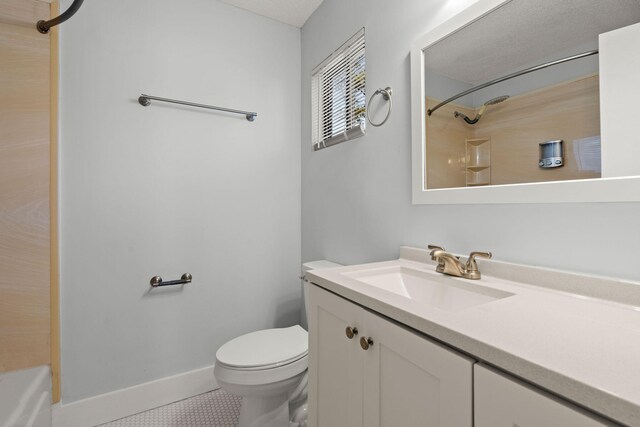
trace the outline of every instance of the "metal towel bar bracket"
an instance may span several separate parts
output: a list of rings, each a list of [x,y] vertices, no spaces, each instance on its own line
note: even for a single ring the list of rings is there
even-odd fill
[[[194,107],[214,110],[244,115],[248,121],[253,122],[257,116],[257,112],[252,112],[232,109],[220,107],[177,100],[166,98],[159,97],[143,94],[141,94],[138,99],[138,101],[142,106],[146,107],[150,105],[152,100],[190,106]]]
[[[179,280],[175,280],[164,282],[160,276],[155,276],[151,278],[150,283],[151,287],[157,287],[175,285],[179,285],[189,283],[192,281],[192,275],[189,273],[184,273]]]

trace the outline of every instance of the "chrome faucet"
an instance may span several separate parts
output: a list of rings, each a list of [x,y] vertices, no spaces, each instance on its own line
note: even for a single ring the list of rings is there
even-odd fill
[[[463,264],[458,257],[445,251],[439,247],[431,247],[435,245],[429,245],[429,249],[433,249],[430,254],[433,261],[437,261],[438,265],[436,269],[437,272],[449,275],[473,280],[477,280],[481,278],[481,274],[476,263],[476,257],[491,258],[492,254],[489,252],[471,252],[467,260],[466,264]]]
[[[437,250],[445,251],[444,247],[443,247],[436,245],[429,244],[427,248],[432,251],[431,252],[431,257],[432,261],[438,261],[438,269],[444,269],[445,265],[444,260],[440,260],[435,257],[434,257],[433,253]]]

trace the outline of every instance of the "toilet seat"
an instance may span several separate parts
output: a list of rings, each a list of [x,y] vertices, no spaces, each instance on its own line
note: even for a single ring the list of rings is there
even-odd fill
[[[272,369],[285,366],[297,361],[303,358],[307,357],[308,353],[304,351],[304,353],[300,355],[285,362],[280,362],[272,364],[257,366],[248,367],[240,366],[229,365],[219,361],[220,360],[216,360],[216,364],[223,366],[228,369],[231,369],[241,371],[258,371],[263,370]]]
[[[288,328],[280,328],[261,330],[243,335],[232,340],[223,345],[216,353],[216,362],[229,368],[248,370],[258,370],[275,368],[292,363],[307,355],[308,349],[308,334],[302,327],[296,325]]]
[[[214,368],[214,374],[218,382],[222,383],[245,386],[255,386],[272,384],[287,380],[303,373],[308,367],[308,356],[304,355],[303,357],[291,363],[273,368],[259,369],[236,369],[217,362]]]
[[[215,375],[218,380],[229,384],[244,385],[257,385],[268,384],[286,380],[304,372],[308,366],[308,333],[298,325],[288,328],[281,328],[262,330],[243,335],[232,340],[223,345],[216,353]]]

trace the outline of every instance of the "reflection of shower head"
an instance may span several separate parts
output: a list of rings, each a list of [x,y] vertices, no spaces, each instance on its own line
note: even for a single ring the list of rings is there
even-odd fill
[[[508,99],[509,97],[508,95],[505,95],[501,96],[491,99],[484,103],[484,106],[494,105],[502,102]]]
[[[509,95],[499,96],[500,97],[493,98],[485,102],[478,112],[474,119],[469,119],[465,114],[455,111],[454,115],[457,119],[457,117],[462,117],[466,123],[470,124],[474,124],[478,122],[483,114],[487,106],[494,105],[503,102],[509,98]]]

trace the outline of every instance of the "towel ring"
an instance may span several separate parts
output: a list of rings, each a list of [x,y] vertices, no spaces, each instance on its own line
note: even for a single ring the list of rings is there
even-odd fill
[[[369,100],[366,111],[366,116],[369,122],[372,126],[377,127],[381,126],[386,123],[390,116],[392,111],[392,87],[387,87],[384,89],[380,88],[376,90]],[[372,122],[369,116],[370,105],[372,100],[379,94],[382,94],[384,99],[389,101],[388,107],[388,111],[386,116],[382,122],[375,124],[377,123]]]

